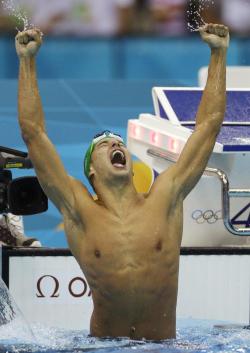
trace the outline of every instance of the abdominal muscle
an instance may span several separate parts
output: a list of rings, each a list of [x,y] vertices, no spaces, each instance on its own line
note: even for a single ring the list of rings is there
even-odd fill
[[[152,211],[150,222],[144,216],[147,210],[143,209],[141,218],[139,210],[135,216],[134,212],[120,223],[104,213],[97,217],[102,219],[101,225],[97,222],[85,227],[89,230],[82,236],[78,227],[73,228],[69,222],[65,222],[67,233],[72,235],[68,237],[70,247],[85,275],[91,289],[94,307],[90,328],[91,334],[98,337],[130,337],[138,340],[143,338],[157,340],[175,337],[176,302],[178,278],[179,254],[179,235],[181,231],[181,224],[172,217],[172,222],[168,222],[158,215],[158,210]]]
[[[136,339],[144,338],[157,340],[175,337],[175,314],[177,290],[177,274],[171,275],[165,274],[158,274],[153,271],[136,271],[129,269],[125,276],[117,274],[113,276],[103,276],[94,286],[92,290],[92,295],[94,303],[94,309],[91,321],[91,334],[98,337],[130,337]]]

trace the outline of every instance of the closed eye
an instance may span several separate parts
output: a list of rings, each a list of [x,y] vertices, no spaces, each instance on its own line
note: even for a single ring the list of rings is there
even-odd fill
[[[104,146],[108,144],[108,141],[102,141],[104,142],[100,142],[98,145],[98,147]]]

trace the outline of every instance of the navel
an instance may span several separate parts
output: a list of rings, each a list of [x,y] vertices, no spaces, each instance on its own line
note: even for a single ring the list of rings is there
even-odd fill
[[[162,249],[162,240],[159,240],[157,244],[156,245],[156,249],[157,251],[161,251]]]
[[[136,329],[133,325],[130,329],[130,334],[133,335],[135,334],[136,330]]]
[[[101,256],[101,255],[100,251],[96,249],[94,253],[95,255],[95,257],[100,258]]]

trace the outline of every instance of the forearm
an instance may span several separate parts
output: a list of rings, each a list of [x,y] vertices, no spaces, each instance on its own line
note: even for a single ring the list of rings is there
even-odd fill
[[[20,58],[19,77],[18,102],[19,121],[23,136],[25,140],[30,138],[36,133],[40,131],[45,131],[45,127],[44,118],[41,100],[38,87],[36,75],[36,66],[35,57]]]
[[[226,58],[227,48],[221,48],[219,49],[212,49],[211,54],[210,65],[209,65],[207,82],[204,90],[199,108],[197,113],[196,122],[196,126],[202,123],[212,123],[214,122],[216,126],[220,127],[224,117],[226,105]]]

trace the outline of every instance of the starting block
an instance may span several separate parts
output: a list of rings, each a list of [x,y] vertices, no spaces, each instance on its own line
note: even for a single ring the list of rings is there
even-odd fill
[[[184,203],[184,229],[182,246],[229,246],[233,245],[244,246],[250,246],[250,134],[250,91],[246,89],[229,89],[227,93],[227,107],[224,122],[222,127],[206,170],[202,178],[186,199]],[[176,162],[187,140],[192,133],[195,125],[195,119],[203,90],[199,88],[189,88],[155,87],[152,91],[155,115],[147,114],[141,114],[138,119],[129,120],[127,134],[128,147],[131,153],[151,168],[155,177],[169,167],[172,163]]]

